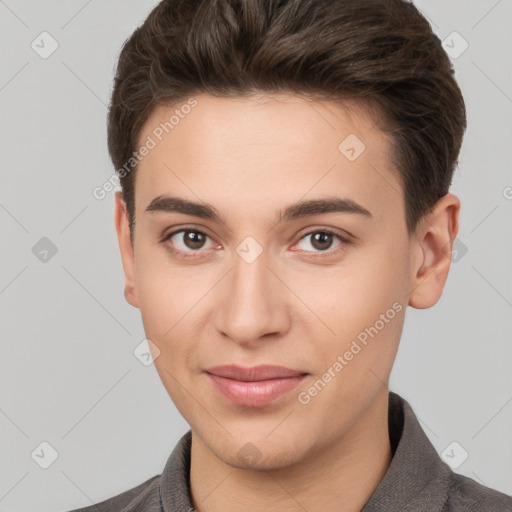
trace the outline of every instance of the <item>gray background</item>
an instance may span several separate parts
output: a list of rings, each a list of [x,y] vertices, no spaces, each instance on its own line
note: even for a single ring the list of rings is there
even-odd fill
[[[92,189],[103,184],[114,172],[106,150],[106,113],[115,62],[122,43],[143,20],[157,1],[96,0],[0,1],[0,139],[2,144],[0,202],[2,237],[0,288],[1,318],[0,397],[0,512],[69,510],[111,497],[161,472],[171,450],[188,427],[168,397],[153,366],[144,366],[132,352],[144,337],[139,311],[126,304],[123,294],[124,281],[113,221],[113,193],[101,201],[93,198]],[[469,455],[456,471],[512,495],[512,272],[512,196],[511,149],[512,75],[510,62],[512,1],[426,1],[416,2],[440,37],[459,53],[464,42],[451,34],[456,30],[470,46],[452,60],[468,107],[468,128],[452,190],[463,201],[457,250],[442,300],[430,310],[408,309],[402,342],[389,387],[409,400],[440,455],[454,441],[447,453],[459,463],[466,450]],[[58,49],[45,60],[30,45],[46,30],[58,43]],[[59,454],[49,469],[42,469],[31,455],[46,440]],[[46,236],[58,251],[41,262]]]

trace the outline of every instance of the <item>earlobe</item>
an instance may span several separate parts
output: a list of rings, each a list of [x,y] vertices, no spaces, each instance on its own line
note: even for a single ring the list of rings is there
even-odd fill
[[[441,198],[426,217],[420,223],[418,230],[419,235],[416,239],[417,248],[417,256],[412,269],[412,289],[409,296],[409,305],[418,309],[430,308],[436,304],[440,298],[449,273],[453,243],[459,228],[460,200],[454,195],[450,193]]]
[[[115,205],[114,218],[123,267],[125,278],[124,296],[128,303],[134,307],[139,308],[139,305],[136,291],[135,280],[135,263],[134,248],[131,243],[130,236],[129,218],[122,192],[116,190],[115,197]]]

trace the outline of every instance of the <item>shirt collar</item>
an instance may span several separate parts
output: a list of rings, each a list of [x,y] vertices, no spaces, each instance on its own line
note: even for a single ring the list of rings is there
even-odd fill
[[[413,510],[417,512],[437,512],[442,510],[448,496],[450,468],[442,461],[420,425],[411,407],[407,401],[394,392],[389,392],[388,424],[393,456],[391,463],[384,477],[361,512],[383,512],[401,510]],[[179,441],[172,452],[161,475],[159,485],[163,511],[166,512],[193,511],[189,482],[190,467],[191,429]]]
[[[413,510],[417,512],[441,512],[448,498],[450,476],[451,470],[441,459],[420,425],[418,420],[409,403],[397,394],[390,391],[389,396],[389,406],[388,421],[391,444],[395,448],[391,463],[384,477],[364,508],[361,512],[380,512],[400,510]]]

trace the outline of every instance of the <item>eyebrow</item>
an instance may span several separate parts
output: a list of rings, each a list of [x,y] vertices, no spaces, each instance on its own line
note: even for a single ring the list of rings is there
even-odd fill
[[[302,218],[321,214],[332,213],[346,213],[357,214],[370,219],[374,217],[371,212],[351,199],[334,197],[329,197],[324,199],[316,199],[301,201],[292,204],[285,208],[284,211],[279,212],[278,223],[288,222]],[[221,214],[212,206],[206,203],[200,203],[181,198],[168,196],[158,196],[152,200],[145,210],[148,212],[174,212],[194,216],[219,222],[225,225],[227,225]]]

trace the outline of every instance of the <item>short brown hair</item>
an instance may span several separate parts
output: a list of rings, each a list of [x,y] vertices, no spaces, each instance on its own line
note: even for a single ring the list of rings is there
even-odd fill
[[[156,105],[174,106],[196,94],[205,93],[220,97],[242,96],[257,93],[288,92],[314,99],[341,100],[357,100],[383,114],[377,126],[391,133],[393,163],[400,176],[403,190],[408,234],[413,233],[419,221],[441,197],[448,194],[466,126],[465,105],[450,60],[428,22],[413,4],[406,0],[338,0],[331,2],[319,0],[162,0],[150,13],[146,19],[125,42],[120,53],[108,115],[108,150],[115,168],[129,170],[119,175],[132,229],[135,221],[134,183],[137,165],[132,157],[138,146],[141,129]]]

